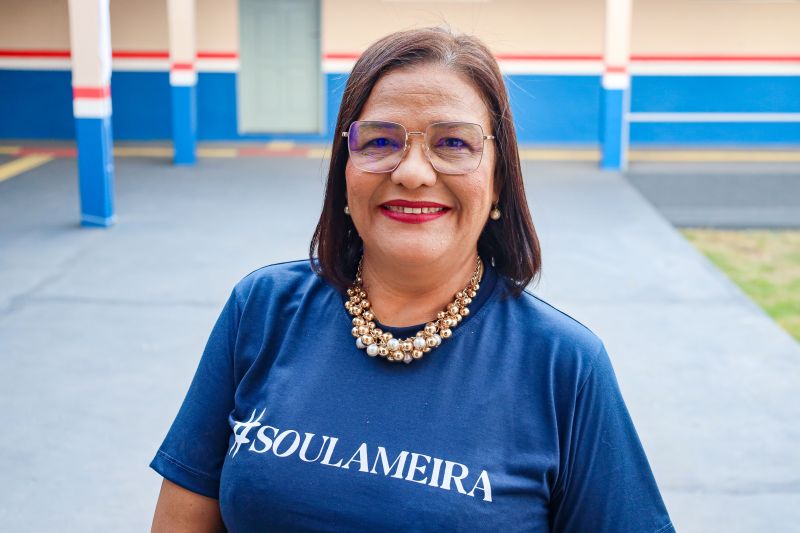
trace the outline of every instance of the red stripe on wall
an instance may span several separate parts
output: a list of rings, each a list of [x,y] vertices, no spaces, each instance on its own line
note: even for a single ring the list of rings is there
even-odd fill
[[[327,53],[323,55],[323,59],[358,59],[360,56],[360,54],[354,53]]]
[[[561,60],[588,61],[586,60],[598,61],[603,59],[603,55],[584,55],[552,54],[523,54],[502,53],[494,55],[499,60],[517,60],[534,61],[538,60],[543,61],[557,61]],[[353,53],[328,53],[323,56],[326,59],[358,59],[361,54]]]
[[[800,62],[800,56],[745,56],[747,55],[737,56],[707,55],[632,55],[631,59],[635,61],[668,61],[672,62],[691,61],[720,62]]]
[[[734,56],[714,55],[646,55],[637,54],[630,56],[633,61],[670,61],[674,62],[687,61],[722,62],[800,62],[800,56],[754,55],[738,55]],[[601,61],[604,56],[591,54],[524,54],[500,53],[495,56],[498,60],[513,61],[517,60],[524,61]],[[361,54],[353,53],[328,53],[322,56],[326,59],[358,59]]]
[[[169,58],[169,53],[165,51],[142,51],[120,50],[112,51],[112,57],[122,59],[164,59]]]
[[[0,57],[37,58],[70,58],[71,54],[70,50],[30,50],[0,49]],[[124,50],[116,50],[112,52],[112,57],[120,59],[169,59],[169,51],[146,51]],[[238,53],[232,52],[201,51],[196,53],[198,58],[207,59],[238,59]]]
[[[6,49],[4,50],[0,49],[0,57],[18,57],[41,58],[51,58],[55,57],[62,58],[70,58],[70,50],[10,50]]]
[[[547,55],[543,54],[523,54],[501,53],[494,56],[499,60],[525,60],[529,61],[534,60],[551,61],[556,60],[574,60],[578,61],[595,60],[602,60],[602,55],[576,55],[554,54]],[[353,53],[328,53],[323,56],[326,59],[358,59],[361,54]]]
[[[197,57],[201,59],[238,59],[238,53],[234,52],[198,52]]]
[[[511,61],[520,60],[525,61],[598,61],[603,59],[602,55],[563,54],[525,54],[502,53],[494,55],[498,60]]]
[[[635,61],[696,62],[800,62],[800,56],[795,55],[654,55],[634,54],[630,58]],[[510,61],[599,61],[603,59],[603,55],[593,54],[553,54],[501,53],[496,55],[496,59]],[[0,57],[37,58],[70,58],[70,50],[12,49],[0,49]],[[169,59],[169,51],[116,50],[111,53],[114,58],[123,59]],[[237,52],[198,51],[196,57],[202,59],[235,59],[239,57]],[[333,52],[324,54],[324,59],[339,59],[354,60],[360,57],[359,53],[347,53]]]
[[[73,98],[101,99],[110,97],[110,86],[105,86],[103,87],[73,87]]]

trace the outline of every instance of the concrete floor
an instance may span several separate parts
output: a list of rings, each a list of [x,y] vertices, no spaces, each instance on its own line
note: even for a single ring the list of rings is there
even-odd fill
[[[7,429],[0,434],[0,523],[6,531],[147,531],[161,480],[147,466],[180,405],[209,331],[234,282],[265,263],[304,257],[321,203],[324,164],[310,159],[203,159],[195,168],[172,167],[165,159],[117,159],[116,164],[118,224],[107,230],[78,228],[75,160],[58,159],[0,184],[0,425]],[[534,291],[594,329],[605,340],[630,410],[678,532],[791,531],[800,521],[800,401],[800,347],[705,259],[619,174],[599,172],[592,163],[525,163],[528,194],[544,250],[543,280]]]
[[[682,227],[800,229],[800,163],[717,163],[689,164],[637,162],[631,164],[626,179],[659,210],[671,223]]]

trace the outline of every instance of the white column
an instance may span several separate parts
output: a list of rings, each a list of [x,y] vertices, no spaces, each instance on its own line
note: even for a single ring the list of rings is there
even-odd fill
[[[168,16],[170,59],[170,77],[172,108],[172,127],[174,151],[174,163],[179,164],[193,164],[196,160],[196,88],[197,76],[195,68],[196,49],[195,30],[195,0],[168,0]]]
[[[111,97],[110,90],[111,68],[111,50],[109,8],[109,0],[69,0],[69,9],[73,106],[76,128],[76,141],[78,153],[78,168],[82,225],[106,227],[112,225],[115,219],[113,201],[113,149],[111,129]]]
[[[602,122],[601,126],[602,144],[602,168],[612,170],[621,170],[627,168],[627,156],[629,137],[629,127],[627,115],[629,111],[630,99],[630,75],[629,71],[632,16],[632,0],[606,0],[605,42],[604,55],[604,72],[602,80]]]

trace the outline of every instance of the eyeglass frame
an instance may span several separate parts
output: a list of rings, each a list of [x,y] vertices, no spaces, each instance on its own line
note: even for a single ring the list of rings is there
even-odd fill
[[[475,167],[467,172],[473,172],[479,167],[482,160],[483,153],[486,140],[495,140],[497,136],[484,134],[483,128],[480,124],[463,121],[449,121],[432,123],[427,126],[425,131],[410,131],[402,124],[396,122],[380,120],[356,120],[351,123],[347,130],[341,132],[341,137],[349,138],[349,131],[355,123],[364,122],[375,122],[396,125],[401,127],[405,133],[403,153],[395,166],[389,170],[383,171],[376,171],[366,170],[357,166],[355,167],[364,172],[376,174],[381,174],[394,172],[400,165],[405,157],[410,147],[409,137],[414,136],[422,136],[424,142],[425,140],[425,135],[429,128],[439,125],[448,124],[464,124],[477,126],[481,132],[482,138],[482,146],[479,158]],[[423,150],[429,162],[437,173],[449,175],[462,175],[466,172],[453,173],[443,172],[436,167],[431,158],[430,151],[427,141],[423,143]],[[349,142],[347,143],[348,153],[352,161],[352,153]]]

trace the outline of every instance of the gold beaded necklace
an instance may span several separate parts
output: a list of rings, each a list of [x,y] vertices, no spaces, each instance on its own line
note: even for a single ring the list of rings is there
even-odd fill
[[[384,332],[375,325],[373,312],[362,283],[362,259],[359,263],[354,284],[347,290],[348,300],[343,304],[352,317],[352,333],[356,340],[356,346],[360,349],[365,349],[368,356],[372,357],[379,356],[390,362],[402,361],[408,364],[439,346],[443,340],[452,336],[452,329],[465,317],[470,313],[468,308],[480,287],[479,283],[483,268],[481,258],[477,257],[475,270],[466,287],[455,294],[454,300],[437,314],[436,320],[427,323],[422,331],[417,332],[415,337],[409,337],[405,339],[395,339],[390,332]]]

